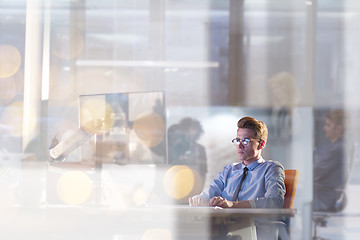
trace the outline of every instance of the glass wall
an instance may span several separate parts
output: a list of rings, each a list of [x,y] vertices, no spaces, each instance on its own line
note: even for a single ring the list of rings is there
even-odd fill
[[[325,125],[328,112],[337,108],[345,111],[346,121],[343,125],[341,160],[337,160],[343,184],[339,187],[346,192],[346,204],[336,217],[327,219],[327,226],[316,227],[318,236],[340,239],[354,239],[360,235],[357,203],[359,183],[359,150],[356,136],[360,102],[357,91],[359,87],[357,62],[359,3],[355,0],[332,1],[234,0],[219,1],[213,0],[27,0],[2,0],[0,4],[2,33],[0,37],[0,125],[1,138],[0,153],[1,211],[8,213],[7,217],[0,217],[2,225],[8,228],[3,235],[9,238],[17,224],[25,230],[18,237],[29,236],[34,239],[40,237],[41,229],[46,228],[47,239],[77,238],[142,239],[159,236],[163,239],[175,239],[178,223],[168,221],[160,229],[151,225],[137,229],[138,225],[130,220],[125,228],[115,231],[113,224],[96,223],[92,218],[95,211],[105,210],[104,222],[113,214],[134,208],[140,209],[136,214],[144,214],[146,207],[171,206],[187,206],[188,198],[204,190],[224,166],[237,161],[237,152],[230,140],[236,137],[237,121],[244,116],[252,116],[267,123],[270,137],[263,153],[264,158],[278,161],[287,169],[297,169],[300,173],[294,207],[298,211],[291,220],[290,231],[293,239],[311,239],[314,233],[313,210],[314,195],[317,191],[314,181],[319,177],[317,157],[319,152],[334,150],[333,142]],[[55,224],[40,222],[28,225],[29,218],[42,216],[44,209],[54,212]],[[208,222],[198,227],[199,232],[210,231]],[[22,214],[23,208],[30,209],[30,213]],[[323,161],[320,166],[329,165]],[[74,218],[69,220],[66,214]]]

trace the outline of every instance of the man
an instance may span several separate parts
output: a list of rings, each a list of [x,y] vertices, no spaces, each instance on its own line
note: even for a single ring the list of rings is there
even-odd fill
[[[282,208],[283,206],[285,192],[284,177],[284,171],[283,167],[280,163],[269,160],[264,160],[261,155],[263,149],[265,148],[268,135],[268,129],[264,123],[251,117],[244,117],[238,121],[237,137],[232,141],[236,147],[239,159],[239,162],[234,163],[224,167],[223,171],[217,175],[206,191],[189,199],[190,206],[217,206],[225,208]]]
[[[345,115],[343,110],[333,110],[327,113],[323,129],[327,138],[330,140],[330,144],[315,151],[314,158],[314,197],[313,210],[318,211],[337,211],[338,206],[336,206],[337,201],[340,197],[345,187],[346,182],[345,173],[346,166],[344,144],[343,135],[344,137],[344,129]]]

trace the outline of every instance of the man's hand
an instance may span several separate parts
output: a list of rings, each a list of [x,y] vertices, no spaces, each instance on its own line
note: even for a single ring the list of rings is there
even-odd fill
[[[189,205],[192,207],[207,206],[209,206],[209,203],[204,199],[200,197],[196,196],[189,198]]]
[[[214,197],[210,199],[209,204],[209,206],[218,206],[224,208],[251,208],[251,204],[250,201],[228,201],[228,200],[223,198],[219,196],[218,197]]]
[[[210,199],[209,204],[211,206],[218,206],[224,208],[230,208],[234,206],[232,205],[234,205],[232,201],[228,201],[228,200],[223,198],[219,196],[218,197],[214,197]]]

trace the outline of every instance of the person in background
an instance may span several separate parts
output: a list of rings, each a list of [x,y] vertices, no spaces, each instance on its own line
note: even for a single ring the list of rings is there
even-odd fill
[[[225,166],[223,169],[212,182],[208,189],[197,195],[189,198],[189,206],[217,206],[225,208],[282,208],[283,206],[285,191],[284,178],[285,178],[283,165],[275,161],[263,159],[261,154],[266,145],[268,134],[267,125],[263,122],[251,117],[242,117],[237,124],[237,137],[231,140],[236,147],[238,155],[238,159],[235,163]]]
[[[339,108],[328,112],[326,115],[325,123],[323,127],[326,137],[330,140],[330,144],[327,145],[318,149],[314,152],[313,185],[314,194],[313,205],[313,211],[337,211],[337,203],[344,191],[346,183],[345,168],[346,170],[346,152],[344,143],[345,121],[345,112]]]
[[[272,142],[276,141],[277,142],[282,145],[285,144],[291,140],[291,136],[293,133],[293,110],[298,104],[301,98],[300,96],[300,92],[297,86],[297,82],[295,78],[291,73],[282,71],[277,73],[270,78],[268,82],[271,95],[271,120],[269,128],[272,135]]]
[[[170,126],[168,130],[169,157],[169,163],[173,165],[186,165],[197,171],[200,175],[203,181],[207,172],[207,161],[206,152],[204,146],[198,143],[199,138],[204,132],[201,124],[198,120],[188,117],[183,119],[177,124]]]

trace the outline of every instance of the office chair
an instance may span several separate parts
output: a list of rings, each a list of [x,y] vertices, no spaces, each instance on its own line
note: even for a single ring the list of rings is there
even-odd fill
[[[283,208],[292,208],[293,206],[294,201],[298,182],[298,177],[299,173],[298,170],[292,169],[287,169],[289,170],[285,170],[285,177],[284,184],[285,182],[286,191],[285,195]]]
[[[299,171],[294,169],[288,169],[286,170],[285,171],[285,178],[284,180],[286,191],[284,199],[284,203],[283,208],[293,208],[293,203],[294,203],[297,186],[298,183]],[[283,219],[277,223],[278,235],[277,239],[285,240],[290,239],[290,218],[287,218]]]
[[[293,208],[294,199],[295,199],[296,190],[298,182],[299,171],[294,169],[285,170],[285,177],[284,182],[286,190],[283,208]],[[271,238],[283,240],[287,240],[290,239],[290,229],[289,231],[290,218],[285,218],[280,220],[272,221],[265,220],[263,223],[264,226],[268,226],[273,231],[275,235],[273,237],[272,232],[269,236],[269,240]],[[233,235],[235,236],[230,235],[226,240],[244,240],[238,235]]]
[[[339,192],[339,197],[336,202],[334,206],[330,209],[326,211],[316,211],[312,213],[312,219],[314,228],[313,229],[313,240],[319,240],[324,239],[318,236],[317,235],[317,229],[319,226],[324,227],[326,227],[328,222],[329,218],[336,217],[341,217],[344,215],[340,213],[343,211],[347,204],[346,185],[349,183],[351,174],[355,164],[359,161],[359,157],[360,151],[358,143],[354,143],[351,147],[350,152],[349,163],[347,169],[347,177],[345,186],[341,189],[335,189],[335,191]]]
[[[344,190],[338,190],[341,192],[340,195],[333,208],[326,211],[321,211],[313,212],[312,217],[314,224],[313,240],[320,240],[324,238],[322,238],[317,236],[317,229],[319,226],[324,227],[326,227],[329,218],[337,216],[340,216],[340,212],[344,209],[347,203],[347,199],[346,194]]]
[[[285,173],[285,178],[284,180],[286,191],[284,199],[284,203],[283,208],[293,208],[293,203],[294,203],[297,186],[298,183],[299,171],[294,169],[289,169],[284,171]],[[282,218],[284,219],[273,221],[267,222],[268,225],[276,231],[274,239],[286,240],[290,240],[290,218]]]

